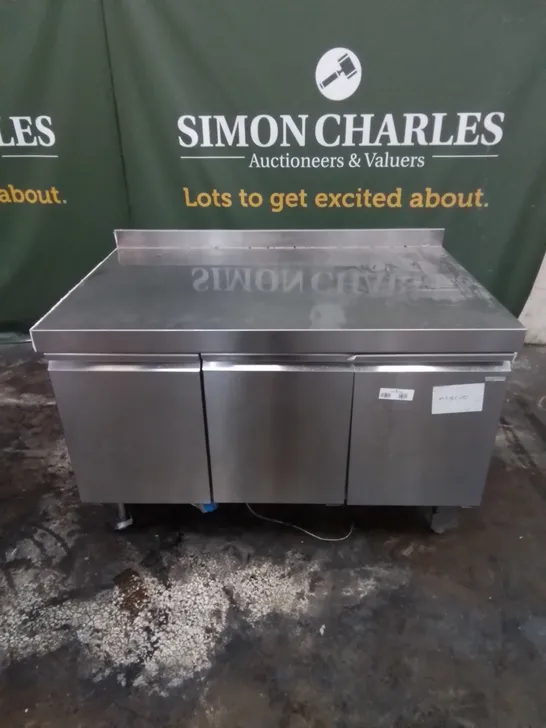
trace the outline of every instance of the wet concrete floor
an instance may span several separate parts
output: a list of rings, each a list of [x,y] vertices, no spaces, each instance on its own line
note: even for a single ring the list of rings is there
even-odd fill
[[[150,726],[196,728],[258,726],[262,728],[544,728],[546,718],[546,349],[526,349],[512,378],[482,508],[463,511],[458,531],[433,536],[412,509],[270,508],[262,512],[298,523],[329,537],[343,534],[353,519],[356,525],[350,538],[340,543],[319,542],[288,528],[258,521],[242,507],[224,507],[208,516],[189,506],[135,508],[135,527],[121,535],[110,528],[113,512],[108,506],[80,505],[45,367],[25,346],[0,348],[0,724],[8,728],[146,728]]]

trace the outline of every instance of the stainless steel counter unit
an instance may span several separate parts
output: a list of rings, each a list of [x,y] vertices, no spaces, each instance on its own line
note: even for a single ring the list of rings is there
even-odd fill
[[[31,329],[33,344],[47,359],[82,499],[91,501],[166,502],[226,501],[428,505],[474,505],[480,501],[511,361],[524,342],[524,329],[442,246],[443,230],[339,231],[117,231],[117,248]]]

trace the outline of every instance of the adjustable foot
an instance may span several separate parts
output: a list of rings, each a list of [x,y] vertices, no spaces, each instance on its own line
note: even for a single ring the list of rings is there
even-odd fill
[[[114,525],[115,531],[122,531],[130,527],[133,523],[133,519],[126,507],[124,503],[117,503],[117,520]]]
[[[452,530],[458,527],[459,519],[459,508],[448,506],[441,506],[439,507],[432,507],[424,509],[427,522],[432,531],[437,534],[442,534],[447,531]]]

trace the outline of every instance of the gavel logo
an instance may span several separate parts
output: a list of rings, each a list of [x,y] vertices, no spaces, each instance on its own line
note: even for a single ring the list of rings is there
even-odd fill
[[[354,53],[344,48],[335,48],[326,52],[318,62],[315,74],[315,80],[320,91],[323,95],[332,100],[342,100],[352,95],[360,84],[362,72],[360,61]]]
[[[346,53],[338,59],[339,69],[333,73],[320,83],[320,88],[323,89],[335,81],[343,74],[348,80],[358,72],[351,57]]]

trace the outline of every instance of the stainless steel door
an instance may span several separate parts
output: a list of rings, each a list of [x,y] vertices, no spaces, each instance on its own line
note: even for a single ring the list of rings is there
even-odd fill
[[[510,370],[509,362],[497,364],[451,366],[447,365],[388,365],[356,367],[349,469],[348,504],[394,505],[476,505],[480,502],[492,451],[505,389],[505,379]]]
[[[353,378],[351,369],[338,364],[280,363],[249,358],[229,361],[205,359],[203,365],[205,394],[214,499],[219,502],[340,503],[344,503]]]
[[[81,497],[85,501],[144,503],[175,502],[210,502],[210,489],[200,377],[200,358],[188,356],[173,364],[82,364],[69,361],[51,361],[49,369]]]

